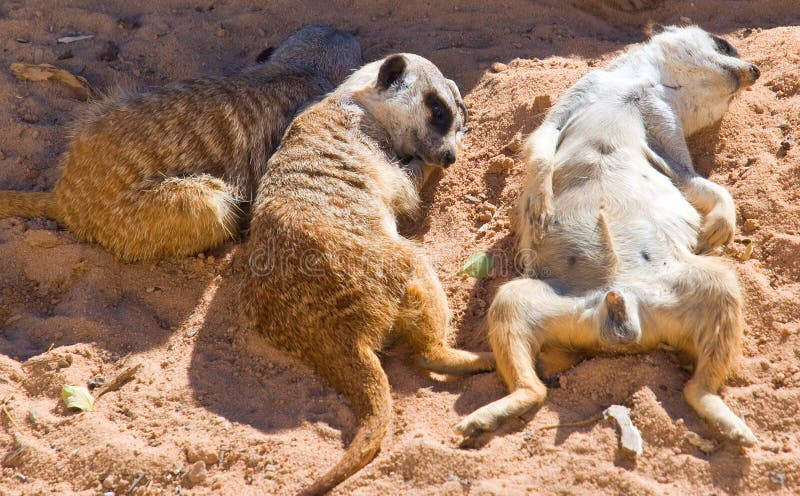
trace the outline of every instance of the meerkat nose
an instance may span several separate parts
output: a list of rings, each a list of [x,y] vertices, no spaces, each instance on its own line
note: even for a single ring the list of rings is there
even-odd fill
[[[754,79],[754,80],[759,78],[760,76],[760,69],[755,65],[751,64],[749,68],[749,70]]]
[[[445,167],[448,167],[454,163],[456,159],[455,154],[452,150],[448,150],[442,154],[441,159]]]

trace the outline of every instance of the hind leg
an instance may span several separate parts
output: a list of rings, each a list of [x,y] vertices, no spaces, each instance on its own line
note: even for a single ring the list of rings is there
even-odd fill
[[[547,393],[546,388],[534,371],[534,360],[543,344],[550,340],[557,341],[558,334],[568,342],[575,336],[579,342],[597,334],[592,328],[591,310],[584,315],[585,303],[583,299],[559,295],[545,280],[521,279],[507,283],[500,288],[489,310],[489,339],[496,358],[498,371],[509,389],[510,394],[473,412],[456,426],[456,430],[466,437],[481,431],[491,431],[506,419],[521,415],[543,402]]]
[[[581,362],[586,358],[585,354],[564,348],[560,347],[551,347],[542,349],[537,357],[536,364],[536,370],[538,376],[546,379],[564,372]]]
[[[742,333],[741,300],[739,285],[733,269],[723,262],[712,258],[695,256],[689,264],[671,282],[670,291],[677,299],[663,311],[653,312],[663,330],[670,330],[665,340],[674,346],[696,357],[696,365],[694,373],[684,389],[685,398],[698,414],[720,430],[726,437],[739,444],[749,447],[757,443],[756,438],[744,421],[732,412],[719,395],[730,367],[739,352]]]
[[[475,353],[450,347],[445,340],[448,317],[448,310],[446,296],[433,269],[426,262],[419,269],[415,279],[409,283],[395,327],[403,338],[411,345],[417,357],[418,365],[433,372],[459,375],[490,371],[494,369],[494,360],[492,354],[487,352]]]

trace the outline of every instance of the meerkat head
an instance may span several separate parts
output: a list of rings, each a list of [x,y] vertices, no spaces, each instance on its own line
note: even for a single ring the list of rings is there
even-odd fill
[[[685,108],[697,110],[687,117],[694,121],[694,127],[703,127],[719,120],[733,97],[738,91],[754,84],[760,75],[760,70],[756,65],[740,59],[737,51],[728,41],[711,34],[696,26],[678,27],[670,26],[654,36],[646,46],[655,51],[660,68],[662,84],[676,91],[685,103]]]
[[[417,159],[426,164],[445,168],[455,162],[461,137],[466,128],[467,110],[456,84],[443,76],[436,66],[425,58],[411,54],[395,54],[367,65],[353,76],[353,99],[362,105],[378,123],[391,141],[390,146],[400,160]]]
[[[269,56],[265,61],[282,63],[303,69],[326,78],[335,87],[343,81],[362,64],[362,51],[359,43],[352,35],[323,24],[312,24],[303,27],[284,40]]]

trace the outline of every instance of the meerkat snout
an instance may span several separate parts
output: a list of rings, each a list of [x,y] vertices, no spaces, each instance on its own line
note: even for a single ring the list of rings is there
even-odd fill
[[[753,64],[749,64],[749,66],[744,67],[734,71],[734,73],[738,80],[740,88],[745,88],[752,85],[757,81],[760,76],[760,70],[757,66]]]

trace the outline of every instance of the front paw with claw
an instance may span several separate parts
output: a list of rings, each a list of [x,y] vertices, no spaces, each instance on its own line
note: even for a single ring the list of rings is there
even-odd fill
[[[540,190],[531,192],[527,195],[524,213],[526,221],[532,232],[534,241],[541,241],[544,237],[550,225],[554,215],[553,200],[553,195],[552,191],[542,187]]]
[[[468,437],[472,436],[481,432],[493,431],[498,427],[499,421],[492,411],[490,407],[486,406],[474,412],[468,416],[461,422],[455,426],[455,430],[463,436]]]
[[[698,244],[696,252],[701,254],[712,250],[731,241],[735,232],[735,215],[725,214],[713,209],[706,217],[698,240]]]
[[[741,419],[737,418],[737,422],[733,425],[726,429],[722,429],[725,435],[733,442],[742,446],[749,447],[755,446],[758,443],[756,438],[752,431]]]

